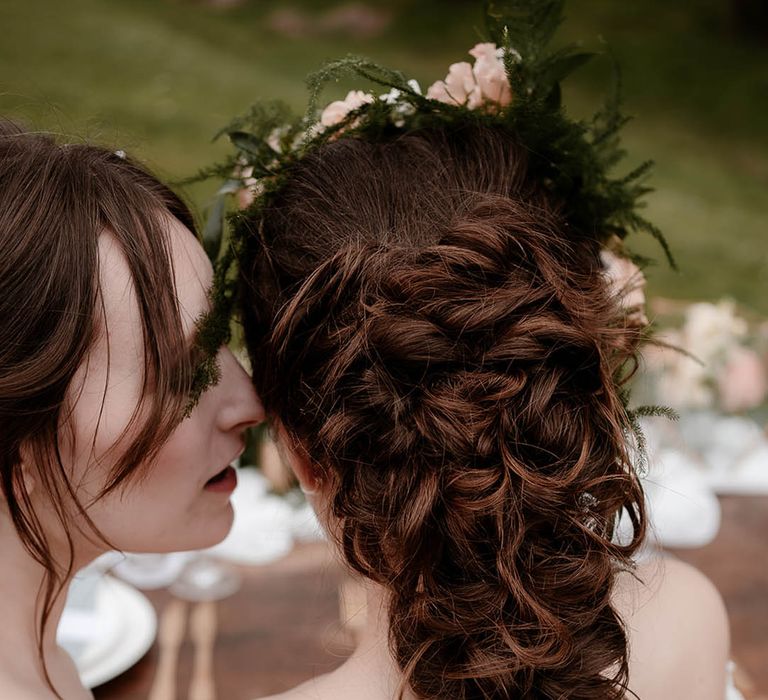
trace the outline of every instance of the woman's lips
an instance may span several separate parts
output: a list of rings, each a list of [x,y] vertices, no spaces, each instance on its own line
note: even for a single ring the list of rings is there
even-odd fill
[[[231,493],[237,485],[237,475],[235,470],[232,466],[228,466],[222,470],[206,482],[204,489],[209,491],[221,493]]]

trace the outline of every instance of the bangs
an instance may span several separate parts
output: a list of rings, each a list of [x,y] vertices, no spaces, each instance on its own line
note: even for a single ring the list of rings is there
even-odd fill
[[[184,417],[197,368],[203,359],[194,338],[185,337],[175,278],[169,226],[170,217],[175,218],[194,234],[194,222],[190,211],[172,191],[129,161],[121,159],[111,178],[98,177],[99,186],[106,191],[95,198],[101,203],[99,214],[101,226],[115,236],[129,269],[142,328],[143,370],[140,393],[130,419],[111,452],[119,453],[99,497],[109,493],[131,477],[139,478],[148,472],[158,451]],[[122,170],[127,170],[131,178],[121,178]],[[137,178],[143,186],[136,189]],[[106,334],[109,329],[104,318]]]

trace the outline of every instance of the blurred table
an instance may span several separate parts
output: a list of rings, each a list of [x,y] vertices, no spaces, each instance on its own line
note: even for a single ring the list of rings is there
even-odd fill
[[[333,558],[326,543],[298,544],[287,557],[267,565],[255,567],[235,566],[242,576],[242,586],[235,595],[217,603],[218,629],[214,657],[217,700],[247,700],[285,690],[312,676],[326,672],[338,666],[352,650],[346,631],[340,628],[338,590],[345,577],[342,567]],[[157,641],[144,658],[126,673],[94,690],[96,700],[147,700],[160,657]],[[186,700],[193,667],[194,649],[188,634],[179,652],[177,698]],[[144,592],[160,614],[171,597],[166,590]]]
[[[277,692],[337,667],[352,650],[348,632],[340,628],[338,590],[345,577],[342,566],[334,561],[325,544],[298,545],[288,557],[263,567],[238,567],[244,582],[239,592],[218,604],[218,634],[215,651],[215,669],[218,700],[247,700]],[[731,619],[733,656],[749,677],[754,687],[746,689],[748,699],[762,698],[768,691],[768,497],[723,497],[723,525],[714,543],[696,550],[674,550],[674,554],[705,572],[722,592]],[[158,650],[156,643],[144,659],[122,676],[94,690],[97,700],[146,700],[157,668]],[[177,698],[187,698],[193,659],[193,645],[188,638],[180,648]],[[165,590],[147,593],[159,613],[170,598]]]

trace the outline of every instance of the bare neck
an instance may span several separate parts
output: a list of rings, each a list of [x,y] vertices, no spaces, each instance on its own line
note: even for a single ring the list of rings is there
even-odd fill
[[[365,693],[357,696],[378,700],[393,700],[397,695],[402,678],[402,672],[391,653],[388,640],[389,620],[384,589],[377,584],[366,582],[367,617],[357,648],[350,658],[336,673],[344,676],[344,685],[353,690],[350,698],[354,696],[354,688],[358,688]],[[406,687],[401,700],[415,700],[415,696]]]
[[[8,518],[3,516],[0,520],[0,549],[3,565],[0,571],[0,688],[0,697],[55,697],[45,679],[45,667],[54,686],[62,697],[75,700],[93,697],[80,684],[71,660],[56,643],[56,632],[66,600],[66,594],[72,576],[67,577],[61,592],[54,601],[42,635],[42,652],[45,665],[41,662],[38,641],[39,622],[43,603],[45,575],[44,568],[27,552]],[[88,561],[77,562],[78,569]],[[14,695],[7,694],[10,689]]]

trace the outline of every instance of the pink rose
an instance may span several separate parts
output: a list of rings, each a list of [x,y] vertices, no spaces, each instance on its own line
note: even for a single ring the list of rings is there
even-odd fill
[[[603,249],[600,253],[601,260],[604,266],[604,274],[606,278],[612,295],[620,299],[622,305],[628,312],[628,320],[631,325],[643,326],[649,324],[645,311],[645,296],[644,289],[646,280],[641,270],[629,259],[617,255],[608,249]]]
[[[449,68],[449,72],[444,81],[437,81],[427,90],[427,97],[446,103],[451,103],[472,109],[479,105],[481,100],[480,90],[476,82],[472,67],[468,62],[453,63]]]
[[[509,104],[513,98],[502,58],[502,50],[498,49],[494,43],[479,43],[468,52],[476,59],[473,69],[474,76],[484,101],[496,103],[502,106]]]
[[[328,127],[338,124],[351,112],[365,104],[371,104],[374,100],[373,95],[358,90],[354,90],[349,92],[344,100],[336,101],[329,104],[323,111],[321,115],[320,121],[323,126]]]
[[[444,81],[437,81],[427,90],[427,97],[446,103],[464,106],[470,109],[475,109],[485,104],[505,106],[511,102],[512,95],[502,58],[502,50],[492,43],[481,43],[472,48],[469,52],[475,59],[474,67],[467,62],[454,63],[450,66],[448,75]]]
[[[722,408],[728,412],[740,412],[759,406],[765,399],[768,394],[768,376],[766,376],[766,369],[757,353],[741,346],[732,346],[725,364],[717,379]]]
[[[498,49],[495,43],[487,42],[477,44],[467,52],[477,60],[493,60],[497,59]]]

